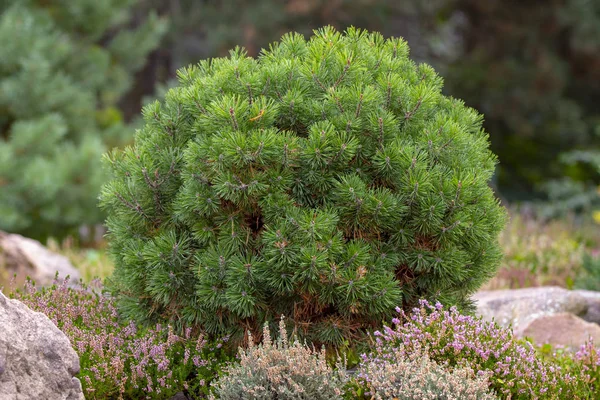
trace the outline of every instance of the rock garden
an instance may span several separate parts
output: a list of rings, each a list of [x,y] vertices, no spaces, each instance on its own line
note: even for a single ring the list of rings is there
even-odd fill
[[[238,46],[225,57],[207,59],[178,70],[176,82],[159,99],[145,106],[133,142],[103,154],[106,177],[100,179],[98,214],[106,218],[103,243],[93,250],[80,247],[69,240],[40,242],[18,234],[0,231],[0,399],[433,399],[600,399],[600,237],[595,223],[578,218],[546,219],[502,202],[492,186],[498,158],[492,151],[481,113],[443,91],[444,81],[432,66],[412,60],[407,41],[352,27],[342,31],[326,26],[307,36],[288,32],[254,58]],[[34,205],[12,220],[14,232],[33,233],[37,214],[44,232],[51,232],[56,216],[68,209],[68,198],[62,198],[54,215]],[[13,19],[0,15],[0,30],[34,20],[25,7],[12,6]],[[0,189],[14,178],[0,171]],[[0,218],[5,204],[19,204],[0,195]],[[95,147],[80,140],[81,151]]]

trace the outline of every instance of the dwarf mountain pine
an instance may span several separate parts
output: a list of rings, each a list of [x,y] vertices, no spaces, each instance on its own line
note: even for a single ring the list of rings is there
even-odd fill
[[[179,71],[179,86],[168,91],[164,100],[144,108],[145,126],[137,132],[134,146],[105,157],[115,177],[103,188],[102,203],[110,215],[107,221],[116,267],[111,286],[125,315],[146,321],[167,320],[179,326],[193,326],[214,334],[231,334],[241,339],[245,330],[260,332],[263,323],[286,315],[302,335],[318,343],[337,344],[356,338],[365,327],[376,326],[398,306],[411,307],[421,297],[469,309],[469,296],[496,272],[501,254],[496,238],[504,225],[505,213],[488,185],[497,163],[481,125],[482,116],[459,101],[441,94],[442,80],[430,66],[410,61],[406,42],[351,28],[342,34],[329,27],[317,31],[308,41],[298,34],[288,34],[254,60],[238,47],[226,58],[209,59]]]

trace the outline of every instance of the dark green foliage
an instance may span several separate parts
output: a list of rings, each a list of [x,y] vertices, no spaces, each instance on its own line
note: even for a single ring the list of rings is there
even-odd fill
[[[598,189],[598,185],[600,174],[600,152],[594,149],[590,150],[576,150],[563,153],[560,158],[570,171],[580,172],[570,176],[566,176],[560,179],[552,180],[542,185],[548,195],[548,200],[541,203],[540,212],[545,218],[563,216],[570,213],[583,214],[584,218],[589,217],[592,211],[597,211],[600,200]],[[597,129],[597,133],[600,137],[600,125]]]
[[[597,146],[600,142],[592,133],[600,120],[600,67],[600,0],[559,0],[543,4],[535,1],[467,0],[453,0],[450,7],[465,20],[461,30],[465,49],[448,67],[448,92],[465,100],[466,104],[476,107],[486,115],[485,127],[491,134],[492,148],[502,162],[498,177],[498,185],[503,194],[517,199],[532,196],[537,184],[565,175],[584,180],[591,177],[585,172],[572,167],[566,168],[557,160],[561,152]]]
[[[56,2],[25,0],[9,0],[0,3],[0,136],[0,229],[36,237],[60,236],[83,224],[99,223],[102,219],[97,207],[97,197],[105,177],[99,163],[106,144],[113,146],[130,138],[121,121],[121,114],[114,106],[129,85],[132,74],[144,64],[146,55],[156,46],[166,27],[164,21],[152,17],[136,29],[127,30],[122,27],[128,20],[128,11],[136,1],[114,1],[80,0]]]
[[[203,61],[179,72],[180,85],[167,93],[163,103],[156,102],[144,109],[146,125],[137,132],[135,146],[106,157],[115,178],[104,187],[100,202],[110,213],[107,221],[116,267],[112,287],[126,316],[145,321],[168,320],[179,326],[195,326],[213,333],[241,334],[246,329],[258,331],[264,322],[285,315],[312,341],[338,344],[389,316],[396,305],[412,306],[421,297],[469,308],[469,296],[495,272],[501,255],[496,239],[506,216],[487,184],[497,161],[488,148],[488,137],[481,128],[481,116],[458,100],[441,95],[442,80],[428,65],[415,65],[409,58],[406,42],[350,28],[344,35],[325,27],[307,42],[299,35],[290,33],[255,60],[237,48],[229,57]]]

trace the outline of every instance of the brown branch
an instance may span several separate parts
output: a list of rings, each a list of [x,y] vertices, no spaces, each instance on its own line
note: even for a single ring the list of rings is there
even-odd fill
[[[335,88],[339,85],[346,75],[350,67],[351,63],[350,59],[348,59],[346,64],[340,76],[336,81],[333,86]]]

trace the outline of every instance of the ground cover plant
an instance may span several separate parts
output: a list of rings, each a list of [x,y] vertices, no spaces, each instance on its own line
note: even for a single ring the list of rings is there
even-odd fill
[[[221,365],[230,359],[226,349],[227,339],[209,340],[202,336],[193,335],[190,329],[178,336],[170,326],[141,327],[130,321],[124,321],[119,316],[113,299],[100,294],[101,285],[98,281],[76,288],[69,287],[68,279],[48,288],[37,288],[31,280],[20,290],[11,292],[11,297],[21,301],[33,310],[44,313],[68,337],[79,356],[81,370],[78,376],[82,384],[83,392],[87,399],[166,399],[182,391],[192,398],[204,398],[208,394],[210,381],[217,375]]]
[[[113,298],[98,293],[101,287],[97,281],[80,289],[69,287],[67,282],[40,290],[30,282],[21,291],[13,291],[10,296],[23,302],[34,310],[45,313],[69,338],[80,358],[81,370],[78,376],[88,399],[110,399],[167,398],[181,391],[193,399],[211,398],[348,399],[387,398],[392,395],[402,399],[445,398],[555,399],[559,398],[594,399],[600,376],[600,353],[592,341],[586,343],[576,354],[544,347],[538,352],[530,343],[513,338],[510,330],[460,313],[455,308],[445,309],[439,304],[433,306],[426,302],[408,314],[403,311],[391,322],[395,325],[373,333],[373,341],[355,364],[349,365],[342,351],[334,361],[321,350],[289,334],[282,318],[277,339],[272,339],[268,326],[264,327],[261,338],[250,338],[248,348],[239,348],[237,357],[229,339],[209,340],[190,331],[178,336],[169,326],[145,328],[119,318]]]
[[[440,303],[432,305],[423,299],[420,306],[408,314],[399,308],[400,317],[393,320],[394,327],[386,326],[383,331],[375,331],[374,357],[384,359],[397,358],[396,352],[400,350],[406,356],[425,348],[430,359],[443,365],[448,368],[468,368],[479,374],[489,375],[490,388],[501,398],[522,399],[542,398],[555,399],[570,398],[593,399],[598,389],[595,379],[600,361],[593,344],[587,344],[575,357],[565,354],[565,358],[546,360],[539,354],[531,343],[514,338],[510,329],[500,328],[494,323],[459,313],[456,308],[444,309]]]
[[[492,374],[482,370],[477,376],[469,367],[455,368],[451,371],[430,360],[426,350],[414,350],[407,352],[401,345],[388,351],[385,357],[369,355],[364,355],[364,360],[359,366],[358,382],[366,389],[364,395],[368,398],[376,400],[396,399],[401,400],[441,400],[450,399],[473,400],[492,400],[497,398],[489,389],[488,376]]]
[[[356,339],[361,331],[391,317],[395,306],[410,307],[423,297],[469,309],[469,296],[495,273],[501,255],[497,240],[506,215],[488,185],[496,163],[481,125],[482,116],[459,101],[441,94],[442,80],[429,66],[410,61],[406,42],[351,28],[343,34],[325,27],[308,40],[291,33],[253,60],[238,48],[227,58],[208,60],[179,71],[179,86],[170,90],[163,101],[144,108],[145,126],[137,132],[134,146],[106,157],[114,177],[104,188],[100,201],[108,213],[109,239],[116,266],[110,286],[124,316],[143,322],[169,321],[180,329],[191,326],[243,340],[246,329],[259,334],[263,323],[285,314],[299,329],[299,333],[316,343],[338,344]]]
[[[300,342],[297,336],[289,340],[283,317],[279,324],[279,335],[273,340],[267,323],[263,329],[262,342],[256,346],[250,334],[248,349],[239,349],[239,363],[233,364],[226,368],[225,375],[213,383],[213,395],[209,398],[228,400],[255,399],[304,399],[309,400],[342,399],[347,376],[341,362],[337,365],[339,369],[335,370],[328,364],[325,349],[318,351]]]

